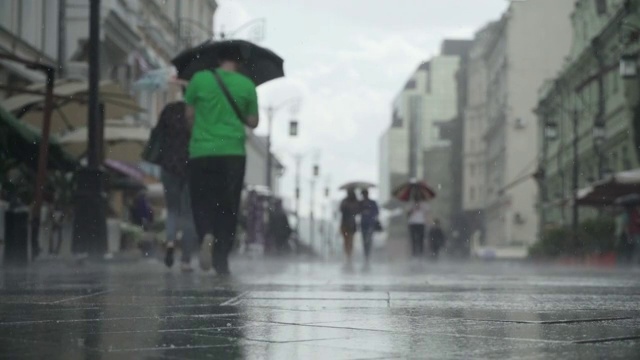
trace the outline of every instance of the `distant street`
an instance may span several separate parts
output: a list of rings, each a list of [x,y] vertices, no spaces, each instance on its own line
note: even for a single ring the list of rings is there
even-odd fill
[[[640,269],[602,269],[575,267],[536,266],[520,263],[441,263],[373,264],[371,272],[363,273],[357,264],[352,273],[345,273],[339,263],[236,259],[232,263],[233,277],[225,279],[202,273],[182,274],[176,269],[169,271],[155,260],[105,265],[40,264],[26,270],[9,270],[0,272],[0,358],[13,359],[41,358],[56,359],[140,359],[264,358],[277,359],[358,359],[427,358],[473,359],[488,358],[561,359],[638,358],[640,346]]]

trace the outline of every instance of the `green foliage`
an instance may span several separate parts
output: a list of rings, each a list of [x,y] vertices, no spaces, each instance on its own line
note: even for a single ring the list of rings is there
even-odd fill
[[[556,257],[567,253],[568,249],[573,249],[571,233],[570,229],[563,227],[559,227],[557,228],[547,229],[543,234],[540,240],[530,247],[529,252],[529,257]]]
[[[545,230],[540,240],[530,247],[528,256],[536,258],[542,257],[547,258],[554,258],[562,256],[578,256],[582,255],[603,253],[613,251],[616,243],[615,228],[615,222],[613,218],[609,217],[599,217],[586,220],[580,224],[577,241],[575,240],[569,227],[559,227]]]
[[[599,217],[586,220],[580,225],[580,238],[583,252],[587,254],[610,252],[614,250],[616,239],[615,232],[616,228],[614,219],[610,217]]]

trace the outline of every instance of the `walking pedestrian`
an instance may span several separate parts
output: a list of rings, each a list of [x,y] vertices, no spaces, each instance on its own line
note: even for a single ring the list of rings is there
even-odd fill
[[[197,243],[197,238],[194,226],[188,187],[188,147],[191,134],[191,130],[186,118],[186,104],[181,101],[168,103],[161,112],[157,126],[162,126],[164,134],[170,135],[163,138],[163,149],[159,164],[161,168],[161,179],[164,189],[164,193],[167,209],[166,232],[167,240],[165,258],[166,266],[173,267],[175,246],[180,239],[182,252],[181,259],[181,270],[185,272],[193,271],[190,264],[192,251]]]
[[[291,249],[289,245],[289,239],[292,232],[287,215],[282,204],[282,200],[276,199],[273,207],[269,215],[268,235],[274,246],[277,254],[282,254],[289,253]]]
[[[190,189],[195,225],[201,243],[199,260],[202,270],[208,270],[213,265],[219,275],[229,275],[228,256],[235,240],[238,221],[240,200],[244,180],[246,157],[245,143],[246,137],[245,127],[254,128],[258,126],[259,119],[256,89],[251,79],[239,73],[241,54],[239,48],[229,47],[219,53],[220,64],[217,69],[200,71],[194,74],[186,90],[187,117],[193,121],[192,135],[189,146],[189,161]]]
[[[623,244],[623,249],[624,255],[622,256],[628,260],[626,261],[637,263],[640,259],[640,210],[635,206],[626,206],[623,219],[623,228],[625,234]]]
[[[435,218],[433,226],[429,229],[429,239],[431,254],[434,259],[437,259],[440,251],[444,244],[446,239],[443,231],[441,227],[440,220]]]
[[[153,210],[148,200],[147,195],[145,190],[140,190],[136,195],[132,203],[130,208],[130,212],[131,222],[135,225],[139,226],[145,231],[149,230],[150,226],[153,222],[154,216]]]
[[[418,193],[414,193],[413,200],[409,206],[407,212],[412,251],[412,256],[417,257],[421,256],[424,252],[424,239],[426,232],[426,225],[428,222],[428,218],[430,210],[428,203],[421,198]]]
[[[341,215],[341,231],[344,241],[344,250],[346,257],[346,265],[349,270],[352,265],[353,241],[357,228],[356,216],[360,213],[360,204],[354,189],[348,189],[346,198],[342,200],[340,207]]]
[[[363,241],[365,260],[365,269],[369,267],[370,261],[369,263],[373,237],[378,223],[379,209],[377,202],[369,198],[369,191],[365,189],[361,191],[362,199],[360,202],[360,223]]]

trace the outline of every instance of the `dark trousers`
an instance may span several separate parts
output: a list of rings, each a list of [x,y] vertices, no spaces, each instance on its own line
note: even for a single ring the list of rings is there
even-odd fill
[[[423,254],[424,250],[425,225],[421,224],[411,224],[409,227],[412,246],[412,256],[419,256]]]
[[[373,240],[374,230],[373,226],[363,226],[361,231],[362,235],[363,243],[365,258],[369,260]]]
[[[214,248],[216,256],[226,257],[232,249],[235,238],[238,222],[240,199],[244,180],[246,160],[244,156],[214,156],[191,159],[189,163],[189,181],[193,218],[200,243],[206,234],[212,234],[216,241]]]

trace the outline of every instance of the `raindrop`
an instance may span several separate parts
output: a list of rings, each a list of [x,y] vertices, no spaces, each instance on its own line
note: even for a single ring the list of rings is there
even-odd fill
[[[231,323],[227,323],[227,327],[231,327],[233,325]]]

